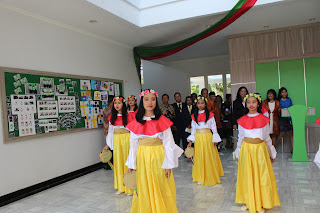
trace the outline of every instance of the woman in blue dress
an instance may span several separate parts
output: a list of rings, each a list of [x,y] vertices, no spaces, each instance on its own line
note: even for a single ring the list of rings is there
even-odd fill
[[[293,146],[293,132],[292,121],[291,117],[280,117],[279,119],[279,123],[280,133],[276,141],[277,141],[283,137],[284,137],[286,131],[287,133],[288,131],[290,138],[291,148],[291,152],[292,154]],[[282,109],[286,109],[292,106],[292,100],[288,97],[288,93],[286,88],[283,87],[279,89],[278,98],[278,99],[280,102],[280,108]]]

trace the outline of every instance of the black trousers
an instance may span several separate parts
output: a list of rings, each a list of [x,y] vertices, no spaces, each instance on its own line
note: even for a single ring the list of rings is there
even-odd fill
[[[185,150],[187,146],[187,142],[185,133],[185,129],[183,128],[178,128],[180,129],[176,129],[178,130],[173,132],[174,139],[176,144],[180,147],[180,142],[182,139],[182,148]]]

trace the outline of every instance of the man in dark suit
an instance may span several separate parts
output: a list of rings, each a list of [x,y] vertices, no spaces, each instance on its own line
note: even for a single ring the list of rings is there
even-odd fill
[[[193,101],[191,96],[187,96],[185,101],[186,105],[186,107],[182,110],[184,125],[184,129],[186,130],[188,128],[190,132],[191,130],[191,120],[192,122],[191,115],[193,114],[196,107],[193,105]],[[190,134],[190,133],[185,131],[184,133],[186,139]],[[184,149],[186,149],[187,145],[187,143],[184,143],[183,146]]]
[[[180,145],[180,140],[182,140],[183,148],[185,143],[187,143],[186,140],[184,132],[185,132],[185,126],[183,120],[183,116],[182,112],[185,107],[186,109],[186,104],[181,102],[181,95],[178,91],[174,94],[174,98],[176,102],[172,104],[175,110],[175,116],[176,114],[174,121],[174,128],[173,126],[174,131],[173,134],[175,142],[179,147]]]

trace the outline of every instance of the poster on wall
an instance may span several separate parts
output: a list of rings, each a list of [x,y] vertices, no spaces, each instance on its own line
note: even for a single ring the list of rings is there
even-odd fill
[[[109,90],[107,91],[109,91],[109,95],[114,95],[114,83],[112,82],[108,82],[109,86]]]
[[[14,80],[15,81],[19,81],[21,78],[20,74],[17,74],[13,76]]]
[[[35,135],[35,129],[34,114],[28,113],[29,114],[25,113],[26,114],[18,114],[19,132],[19,136]]]
[[[65,85],[65,80],[63,79],[59,79],[59,85]]]
[[[101,92],[99,91],[95,91],[94,94],[94,100],[101,100]]]
[[[48,101],[38,100],[37,103],[38,115],[38,119],[51,118],[57,118],[58,116],[58,105],[56,100],[52,101]]]
[[[8,116],[9,131],[9,132],[13,132],[15,130],[14,125],[14,123],[13,116]]]
[[[45,119],[43,120],[39,120],[39,125],[40,127],[44,127],[46,133],[47,132],[57,131],[57,119]]]
[[[36,113],[36,107],[35,96],[33,95],[11,95],[11,113],[14,115],[25,113]]]
[[[91,80],[91,90],[96,90],[100,91],[101,87],[101,81]]]
[[[101,90],[108,90],[109,86],[108,82],[104,81],[102,81],[101,84]]]
[[[103,122],[103,109],[99,109],[99,112],[97,116],[98,116],[98,124],[102,124]]]
[[[41,77],[40,80],[40,87],[43,88],[50,89],[54,89],[54,80],[53,78]]]
[[[108,101],[108,91],[101,91],[101,101]]]
[[[91,85],[90,80],[80,80],[80,89],[83,90],[91,90]]]
[[[41,99],[44,100],[55,100],[55,90],[51,88],[41,88],[40,92],[41,94]]]
[[[80,101],[80,107],[81,113],[81,117],[83,117],[88,113],[86,112],[87,106],[87,101]]]
[[[114,84],[114,92],[115,96],[120,96],[120,93],[119,84]]]
[[[40,94],[40,85],[36,83],[26,83],[24,84],[25,88],[25,94],[33,94],[35,95]]]
[[[67,97],[68,93],[67,86],[65,85],[56,85],[56,96],[61,96],[66,95]]]
[[[59,96],[58,99],[59,113],[65,113],[72,112],[76,112],[75,97],[73,96]]]
[[[91,91],[92,90],[82,90],[81,93],[81,100],[83,101],[87,101],[92,100]]]
[[[103,110],[109,106],[108,101],[101,101]]]

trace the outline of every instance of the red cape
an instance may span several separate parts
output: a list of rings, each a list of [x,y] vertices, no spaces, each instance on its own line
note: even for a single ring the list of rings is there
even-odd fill
[[[134,120],[135,120],[135,116],[136,116],[138,110],[134,111],[129,111],[127,115],[128,119],[128,123],[129,123]]]
[[[114,125],[113,123],[113,126],[123,126],[122,116],[117,116],[117,120],[116,118]],[[111,123],[111,118],[112,114],[108,116],[108,119]]]
[[[142,134],[151,136],[164,131],[168,129],[173,123],[168,119],[164,116],[162,114],[158,120],[149,120],[142,124],[136,121],[136,119],[132,120],[126,127],[131,131],[136,134]]]
[[[206,122],[206,116],[205,112],[198,114],[198,122]],[[210,120],[213,116],[214,118],[214,114],[211,112],[209,112],[209,116],[208,120]],[[193,113],[191,116],[192,120],[196,121],[195,120],[194,114]]]
[[[320,118],[319,118],[315,121],[319,126],[320,124]]]
[[[255,129],[262,128],[268,124],[270,120],[270,119],[264,116],[263,114],[259,113],[259,115],[252,117],[250,117],[247,115],[242,116],[241,118],[237,120],[238,124],[242,126],[243,128],[248,129]]]

